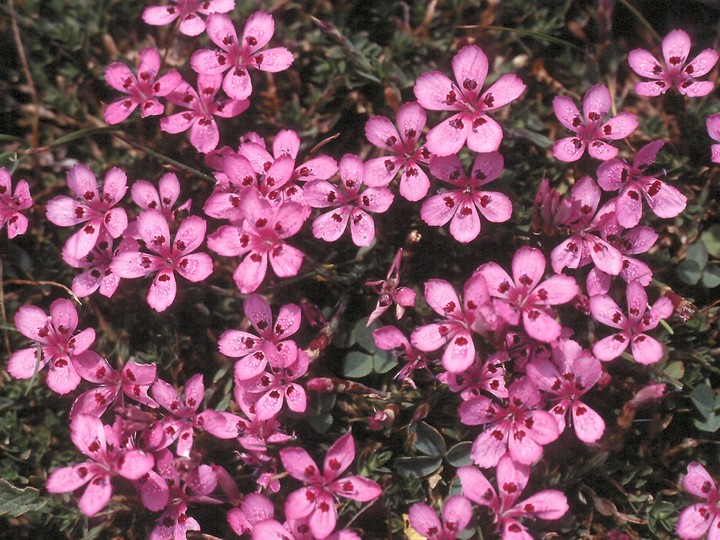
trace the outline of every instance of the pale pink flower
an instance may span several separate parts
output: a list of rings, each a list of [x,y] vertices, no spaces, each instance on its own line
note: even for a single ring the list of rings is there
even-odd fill
[[[647,294],[644,287],[635,280],[627,285],[626,294],[628,310],[628,317],[624,314],[613,299],[607,295],[598,295],[590,297],[590,310],[594,319],[619,331],[596,342],[592,349],[594,354],[600,361],[610,361],[621,355],[630,344],[632,355],[637,362],[643,364],[650,364],[658,362],[662,358],[663,350],[662,344],[645,332],[656,328],[661,319],[669,318],[673,311],[672,303],[668,297],[661,297],[649,310]]]
[[[428,166],[431,155],[425,145],[419,145],[419,139],[426,124],[426,112],[416,101],[401,105],[397,112],[397,128],[385,116],[375,116],[370,118],[365,125],[366,138],[376,147],[389,151],[390,155],[371,159],[365,162],[365,183],[371,187],[384,186],[390,183],[397,174],[401,173],[399,189],[400,194],[409,201],[418,201],[426,195],[430,185],[430,181],[426,173],[420,165]]]
[[[100,366],[104,360],[94,351],[88,350],[95,339],[95,331],[91,327],[74,334],[78,324],[78,316],[75,307],[71,301],[66,299],[58,299],[51,304],[49,317],[41,308],[34,306],[22,306],[15,315],[15,324],[20,333],[34,342],[34,346],[14,352],[9,359],[7,370],[13,376],[20,379],[29,379],[46,365],[50,365],[47,381],[48,386],[54,391],[61,394],[69,393],[77,387],[81,381],[74,365],[81,360],[85,366]]]
[[[183,213],[189,213],[192,200],[188,199],[176,208],[173,208],[180,194],[180,183],[175,173],[169,172],[160,177],[157,188],[151,183],[145,180],[139,179],[134,182],[131,189],[131,198],[138,206],[144,210],[157,210],[161,212],[169,222],[174,221]]]
[[[646,174],[646,170],[654,163],[657,154],[664,144],[663,140],[656,140],[647,144],[637,152],[632,166],[621,160],[615,158],[601,164],[597,169],[598,183],[603,190],[612,192],[619,189],[619,194],[615,201],[615,212],[618,223],[625,228],[635,227],[640,221],[643,211],[642,198],[659,218],[671,218],[680,214],[686,207],[687,199],[679,190],[658,179],[656,175]]]
[[[375,225],[370,213],[382,213],[388,210],[394,199],[392,192],[386,187],[365,187],[364,182],[364,164],[358,156],[346,153],[341,160],[339,166],[341,181],[338,185],[324,180],[314,180],[307,183],[304,190],[304,201],[313,208],[333,208],[328,212],[320,215],[314,219],[312,228],[314,237],[330,242],[338,240],[349,224],[352,242],[358,246],[369,246],[375,237]]]
[[[88,484],[78,503],[80,510],[90,518],[106,506],[112,495],[113,489],[111,482],[113,476],[118,475],[130,480],[137,480],[153,468],[155,461],[152,455],[136,449],[126,449],[119,439],[117,430],[107,429],[98,417],[79,414],[70,421],[70,432],[72,441],[81,452],[92,460],[71,466],[55,469],[49,476],[45,487],[51,493],[68,493]]]
[[[9,172],[4,166],[0,170],[0,230],[7,222],[7,230],[8,238],[13,238],[26,232],[28,224],[27,217],[21,211],[26,210],[32,207],[32,201],[27,180],[19,180],[16,185],[14,195],[12,189],[12,180]]]
[[[240,508],[234,508],[229,511],[227,515],[227,519],[229,524],[235,533],[240,536],[246,533],[252,534],[257,524],[266,520],[271,520],[274,516],[274,507],[271,501],[266,496],[256,493],[248,493],[243,498]],[[271,538],[269,535],[262,538]]]
[[[411,506],[408,512],[408,520],[413,529],[428,540],[454,540],[468,525],[473,515],[472,508],[469,500],[462,496],[456,495],[448,498],[443,506],[442,521],[431,507],[424,503],[416,503]]]
[[[705,75],[715,66],[719,55],[711,48],[706,49],[696,56],[692,61],[688,62],[691,45],[691,40],[688,34],[682,30],[676,29],[667,34],[662,42],[662,50],[664,62],[660,62],[648,51],[644,49],[633,49],[628,56],[628,62],[632,70],[641,76],[652,80],[638,82],[634,85],[637,94],[645,96],[657,96],[663,94],[669,89],[673,87],[681,94],[691,97],[699,97],[707,95],[712,91],[714,84],[709,81],[700,81],[696,79]]]
[[[427,110],[455,111],[455,114],[430,130],[427,136],[427,147],[430,152],[438,156],[446,156],[456,154],[467,141],[467,147],[475,152],[491,152],[497,150],[503,138],[502,127],[485,113],[500,108],[519,97],[526,88],[525,84],[514,74],[504,74],[485,92],[481,93],[487,77],[488,69],[488,60],[481,48],[475,45],[469,45],[462,48],[451,61],[456,83],[440,71],[433,71],[422,74],[416,81],[414,92],[419,104]]]
[[[495,467],[503,455],[508,454],[513,461],[530,466],[542,457],[543,446],[556,440],[560,433],[557,422],[554,415],[540,408],[543,404],[541,393],[529,377],[522,377],[511,384],[508,390],[508,397],[505,408],[486,396],[478,396],[463,401],[459,408],[459,418],[464,425],[484,425],[484,429],[473,442],[471,454],[474,463],[483,468]]]
[[[635,114],[624,112],[605,120],[612,107],[612,100],[608,88],[604,85],[598,84],[588,90],[583,100],[583,112],[582,117],[571,98],[563,96],[555,96],[553,103],[553,108],[558,119],[563,126],[576,134],[556,141],[553,147],[553,155],[561,161],[572,162],[580,159],[587,148],[591,157],[604,161],[613,158],[618,152],[617,148],[606,143],[605,140],[617,140],[625,138],[637,128],[638,122]]]
[[[127,189],[127,178],[125,172],[118,168],[111,168],[105,176],[101,196],[95,175],[87,166],[78,163],[67,173],[67,182],[70,189],[76,195],[76,199],[64,195],[58,196],[49,201],[46,208],[47,218],[56,225],[66,227],[86,223],[81,229],[68,238],[62,252],[73,259],[80,259],[86,256],[97,243],[101,230],[106,229],[112,238],[119,238],[128,226],[128,219],[125,209],[118,207],[114,208],[124,196]]]
[[[199,74],[197,82],[199,93],[184,80],[167,96],[168,102],[189,109],[161,119],[160,126],[163,131],[174,134],[190,130],[190,142],[200,153],[207,153],[215,149],[219,143],[219,132],[215,116],[226,118],[232,118],[241,114],[248,108],[250,104],[248,100],[221,99],[215,100],[222,81],[222,75],[205,75]]]
[[[205,253],[192,253],[200,247],[205,238],[206,224],[202,218],[195,216],[186,217],[180,224],[173,243],[170,242],[170,230],[166,217],[158,210],[146,210],[139,215],[137,221],[139,235],[152,253],[137,251],[127,251],[118,254],[111,264],[111,269],[119,276],[125,278],[136,278],[155,274],[147,296],[148,304],[159,313],[168,308],[174,301],[177,291],[175,272],[192,282],[201,282],[212,273],[213,267],[212,259]]]
[[[458,242],[467,243],[477,238],[481,231],[481,222],[479,214],[489,221],[495,223],[501,223],[509,220],[512,215],[512,201],[505,195],[498,192],[483,190],[484,186],[497,179],[503,169],[504,163],[502,156],[497,152],[478,154],[473,163],[471,174],[467,176],[458,155],[435,157],[430,160],[431,174],[451,185],[452,189],[441,189],[438,193],[424,201],[420,214],[424,222],[432,226],[443,226],[450,220],[450,233]]]
[[[268,260],[277,277],[292,277],[297,275],[304,257],[302,252],[286,243],[285,240],[298,232],[308,215],[304,207],[298,203],[291,201],[274,206],[260,195],[257,190],[253,189],[246,192],[239,202],[245,218],[241,226],[231,225],[224,226],[208,237],[208,247],[223,256],[238,256],[242,258],[233,275],[234,280],[240,291],[245,294],[254,292],[264,280],[267,272]]]
[[[708,117],[706,121],[706,125],[708,133],[713,140],[720,142],[720,113],[716,113]],[[715,163],[720,163],[720,144],[713,144],[711,147],[711,161]]]
[[[108,105],[104,112],[104,118],[107,123],[113,125],[125,120],[139,105],[142,118],[159,115],[164,112],[164,105],[159,102],[157,98],[166,96],[181,83],[182,77],[178,72],[173,70],[158,78],[161,66],[161,58],[156,48],[148,47],[139,52],[138,77],[124,64],[117,62],[110,64],[105,71],[105,80],[112,88],[129,95]]]
[[[553,406],[550,411],[556,418],[559,430],[562,434],[566,426],[565,418],[569,415],[577,437],[586,444],[595,442],[603,435],[605,423],[598,413],[581,401],[582,396],[586,393],[599,381],[602,371],[600,362],[576,342],[571,340],[561,339],[554,345],[552,360],[537,357],[527,365],[527,373],[541,391],[551,395],[550,402]]]
[[[516,251],[512,263],[512,278],[496,263],[492,262],[481,265],[476,271],[485,278],[489,295],[502,301],[497,305],[504,308],[500,314],[510,325],[518,325],[522,316],[523,327],[531,338],[544,342],[550,342],[560,337],[561,327],[549,310],[552,306],[567,303],[577,295],[579,289],[574,278],[561,274],[556,274],[541,282],[544,275],[546,264],[545,258],[540,250],[525,246]]]
[[[502,540],[529,540],[533,538],[519,519],[532,519],[557,520],[566,514],[569,509],[566,496],[562,492],[552,489],[541,491],[520,502],[516,502],[527,485],[531,467],[515,462],[506,455],[498,463],[496,473],[497,492],[482,473],[477,468],[469,466],[458,469],[463,495],[477,504],[488,508],[492,514],[498,532],[502,532]]]
[[[416,294],[414,290],[406,287],[399,287],[399,278],[400,266],[402,261],[403,249],[399,248],[385,280],[370,281],[365,284],[380,296],[375,308],[368,318],[366,326],[370,326],[394,303],[396,303],[395,315],[398,320],[403,316],[406,307],[410,307],[414,306]]]
[[[708,540],[717,540],[720,529],[720,496],[714,480],[700,462],[693,462],[688,465],[687,473],[682,479],[682,486],[684,490],[702,501],[694,504],[684,509],[679,516],[676,528],[677,535],[684,540],[691,540],[698,539],[708,533]]]
[[[249,16],[243,31],[242,38],[239,42],[233,22],[226,14],[211,14],[207,20],[207,34],[220,51],[199,50],[194,53],[190,61],[192,68],[197,72],[203,74],[221,74],[229,70],[223,80],[223,88],[227,95],[236,100],[244,100],[252,94],[252,85],[248,70],[252,68],[271,73],[275,73],[287,69],[294,61],[292,53],[283,47],[278,47],[262,50],[272,37],[275,30],[274,18],[269,13],[258,11]]]
[[[291,520],[306,518],[314,537],[320,539],[328,537],[335,529],[337,518],[336,497],[347,498],[363,502],[367,502],[377,498],[382,494],[382,488],[377,482],[360,476],[339,477],[351,464],[355,456],[355,444],[352,436],[350,432],[342,436],[329,448],[325,458],[322,473],[305,449],[297,447],[284,448],[280,450],[280,458],[286,471],[294,478],[307,485],[289,494],[285,502],[284,508],[286,517]]]
[[[206,28],[206,23],[200,15],[207,16],[213,13],[226,13],[235,9],[235,0],[172,0],[175,5],[151,6],[145,8],[142,15],[144,22],[150,25],[165,26],[179,19],[178,29],[183,35],[194,36],[201,34]]]

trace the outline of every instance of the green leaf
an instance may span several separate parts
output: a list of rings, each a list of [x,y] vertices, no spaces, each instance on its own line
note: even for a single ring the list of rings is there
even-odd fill
[[[17,517],[28,512],[33,512],[38,510],[45,506],[47,502],[46,498],[40,499],[39,490],[29,487],[22,489],[16,487],[3,479],[0,479],[0,516],[8,515],[12,517]]]
[[[472,465],[472,460],[470,455],[472,446],[472,442],[468,441],[463,441],[451,447],[446,454],[445,458],[448,463],[455,467],[459,467]]]
[[[667,364],[663,371],[664,374],[672,379],[679,380],[684,376],[685,372],[685,367],[682,361],[674,361]]]
[[[352,351],[346,355],[343,362],[343,373],[345,377],[356,378],[360,378],[368,375],[373,372],[374,360],[373,356],[360,351]]]
[[[706,266],[702,276],[702,281],[703,285],[707,288],[712,288],[717,287],[720,283],[720,267],[714,264],[710,264]]]
[[[709,254],[716,258],[720,258],[720,225],[716,224],[711,227],[700,235],[701,240],[705,246]]]
[[[720,429],[720,415],[716,415],[715,413],[711,413],[704,421],[702,421],[695,419],[693,423],[697,429],[708,432],[714,433]]]
[[[676,270],[678,277],[685,283],[691,285],[697,284],[702,275],[702,269],[695,261],[685,260],[679,264]]]
[[[352,331],[352,339],[353,343],[356,343],[366,351],[371,353],[377,350],[374,339],[372,336],[372,331],[375,326],[372,328],[366,328],[367,321],[367,317],[364,317],[356,322]]]
[[[708,252],[703,242],[696,242],[689,247],[685,255],[685,260],[695,262],[701,270],[706,266],[708,258]]]
[[[380,374],[385,373],[396,367],[398,363],[394,356],[388,351],[378,350],[373,356],[373,368],[374,372]]]
[[[691,400],[699,412],[705,417],[707,417],[713,414],[715,406],[715,395],[713,391],[707,383],[703,383],[696,386],[690,395]]]
[[[438,470],[442,462],[442,459],[428,456],[420,456],[416,457],[401,457],[395,460],[394,467],[398,474],[405,478],[420,478],[429,476]]]
[[[428,456],[437,457],[444,455],[447,450],[447,446],[443,437],[435,428],[424,422],[420,422],[409,426],[409,432],[415,435],[415,446],[417,450]]]

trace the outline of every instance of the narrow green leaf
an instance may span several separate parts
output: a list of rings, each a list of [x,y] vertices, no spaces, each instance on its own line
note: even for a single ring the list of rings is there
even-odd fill
[[[26,513],[36,511],[45,506],[48,501],[44,498],[41,499],[39,490],[29,487],[21,489],[16,487],[3,479],[0,479],[0,516],[8,515],[12,517],[17,517]]]

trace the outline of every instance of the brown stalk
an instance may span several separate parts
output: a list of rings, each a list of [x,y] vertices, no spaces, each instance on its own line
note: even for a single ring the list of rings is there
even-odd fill
[[[14,0],[9,0],[12,31],[23,73],[28,85],[34,110],[32,121],[32,128],[31,145],[34,149],[39,143],[39,127],[40,107],[37,93],[24,49],[17,20],[17,15],[14,3]]]

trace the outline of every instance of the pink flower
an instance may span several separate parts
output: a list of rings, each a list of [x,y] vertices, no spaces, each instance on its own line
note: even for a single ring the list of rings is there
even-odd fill
[[[452,63],[456,84],[441,72],[433,71],[422,74],[416,81],[414,92],[419,104],[427,110],[457,111],[454,115],[433,128],[427,135],[427,147],[430,152],[439,156],[446,156],[457,153],[467,141],[468,148],[476,152],[491,152],[497,150],[503,138],[502,127],[485,113],[503,107],[519,97],[527,86],[514,74],[504,74],[487,90],[481,94],[488,72],[488,60],[482,49],[474,45],[469,45],[462,48],[454,57]]]
[[[546,262],[541,250],[529,247],[522,247],[513,255],[512,268],[512,279],[497,263],[491,262],[480,266],[477,271],[485,278],[490,296],[500,299],[505,308],[501,314],[511,325],[517,325],[522,315],[523,327],[531,338],[544,342],[551,342],[560,336],[561,326],[549,312],[550,306],[567,303],[577,295],[578,287],[574,278],[561,274],[557,274],[541,282],[545,271]]]
[[[372,332],[373,339],[377,348],[383,350],[388,350],[393,352],[393,356],[403,360],[405,364],[400,370],[395,377],[408,383],[414,388],[413,373],[417,370],[425,370],[429,372],[427,365],[428,361],[424,352],[413,347],[410,342],[398,328],[389,325],[378,328]]]
[[[317,238],[330,242],[337,240],[343,233],[349,224],[353,243],[358,246],[369,246],[375,236],[375,224],[369,213],[382,213],[388,210],[394,199],[392,192],[387,187],[368,187],[362,190],[364,178],[364,166],[362,161],[357,155],[347,154],[340,160],[339,169],[342,182],[337,186],[325,180],[314,180],[306,183],[304,193],[305,202],[313,208],[334,208],[328,212],[317,217],[313,222],[313,235]]]
[[[680,94],[692,97],[700,97],[709,94],[714,86],[712,82],[695,79],[705,75],[713,68],[717,61],[719,55],[712,49],[706,49],[687,64],[691,44],[690,36],[682,30],[677,29],[670,32],[662,41],[662,50],[664,62],[660,62],[648,51],[644,49],[636,49],[631,51],[628,56],[628,62],[632,70],[641,76],[652,80],[638,82],[634,85],[637,94],[645,96],[657,96],[664,93],[670,88],[675,87]]]
[[[572,99],[564,96],[555,96],[553,103],[553,108],[558,119],[563,126],[576,134],[556,141],[553,148],[553,155],[559,160],[569,162],[578,161],[587,147],[590,156],[603,161],[613,158],[619,150],[603,141],[608,140],[617,140],[625,138],[637,128],[638,124],[636,114],[624,112],[604,121],[612,106],[612,101],[608,87],[599,84],[592,87],[587,91],[583,100],[583,115],[581,116]]]
[[[88,484],[78,504],[81,511],[89,517],[95,516],[108,502],[113,492],[111,476],[118,475],[130,480],[137,480],[153,468],[155,461],[153,457],[140,450],[126,449],[119,439],[117,430],[107,429],[98,417],[79,414],[71,420],[70,426],[71,438],[76,447],[91,460],[77,465],[55,469],[48,478],[46,488],[51,493],[68,493]]]
[[[139,233],[146,246],[152,253],[136,251],[128,251],[118,254],[111,264],[111,268],[118,276],[126,278],[137,278],[156,273],[147,297],[148,304],[157,311],[161,312],[168,308],[174,301],[177,291],[175,272],[192,282],[201,282],[212,273],[213,267],[212,259],[205,253],[193,253],[202,243],[205,237],[206,223],[202,218],[195,216],[186,217],[180,224],[173,243],[170,243],[170,229],[166,218],[159,210],[147,210],[140,214],[137,221]]]
[[[253,533],[255,525],[266,520],[271,520],[274,516],[274,507],[271,501],[263,495],[255,493],[248,493],[242,498],[241,508],[234,508],[229,511],[227,515],[227,519],[230,526],[237,535],[241,536],[245,533]]]
[[[560,433],[554,415],[539,408],[543,404],[542,395],[529,377],[523,377],[514,381],[509,387],[506,407],[502,407],[486,396],[479,396],[465,400],[458,409],[460,420],[464,425],[485,425],[484,429],[474,441],[471,451],[473,462],[482,468],[495,467],[503,455],[508,454],[513,461],[526,465],[530,465],[538,461],[542,456],[543,446],[556,440]]]
[[[496,482],[499,489],[498,494],[479,469],[471,466],[461,467],[458,472],[462,487],[463,495],[477,504],[488,508],[493,515],[498,531],[502,531],[502,540],[531,540],[531,536],[519,519],[533,519],[556,520],[561,518],[569,509],[566,496],[558,490],[543,490],[520,502],[515,503],[527,485],[531,467],[515,462],[506,455],[497,463]]]
[[[126,65],[118,62],[112,63],[106,68],[105,75],[106,82],[115,89],[129,95],[111,104],[106,107],[104,114],[105,121],[109,124],[116,124],[124,120],[140,105],[141,117],[160,115],[164,112],[164,107],[155,97],[165,97],[178,86],[182,80],[181,75],[176,71],[169,72],[156,80],[161,66],[161,60],[158,51],[151,46],[142,50],[139,54],[138,74],[137,78]]]
[[[408,512],[408,520],[413,529],[428,540],[453,540],[457,538],[459,533],[465,529],[473,516],[472,507],[469,500],[462,496],[456,495],[446,499],[443,510],[442,521],[431,507],[424,503],[416,503],[411,506]]]
[[[394,154],[369,160],[365,164],[365,183],[373,187],[388,185],[396,175],[401,172],[399,191],[402,196],[410,201],[418,201],[425,196],[430,186],[430,180],[420,164],[427,165],[431,156],[425,145],[419,145],[419,139],[426,124],[426,112],[417,102],[404,103],[397,111],[397,123],[401,133],[396,128],[389,119],[383,116],[374,116],[366,122],[365,131],[367,139],[378,148],[385,149]]]
[[[658,325],[661,319],[669,317],[673,311],[672,303],[668,297],[662,297],[648,310],[648,299],[644,287],[635,280],[627,285],[626,294],[628,309],[627,318],[609,295],[598,295],[590,297],[590,310],[594,318],[601,323],[616,329],[620,331],[598,341],[593,347],[593,353],[600,361],[609,361],[618,357],[631,345],[632,355],[637,362],[643,364],[650,364],[658,362],[662,358],[663,347],[658,341],[645,333]]]
[[[483,362],[477,353],[473,364],[464,371],[457,373],[445,372],[437,376],[438,380],[447,384],[452,392],[460,393],[461,399],[466,400],[480,395],[483,391],[491,394],[499,398],[508,398],[508,391],[505,384],[506,371],[504,363],[509,359],[506,352],[499,352],[490,356]]]
[[[245,219],[241,226],[231,225],[224,226],[208,237],[208,247],[223,256],[241,256],[242,260],[233,275],[236,285],[243,294],[254,292],[266,277],[268,261],[278,277],[291,277],[297,275],[305,254],[284,241],[298,232],[308,215],[303,206],[298,203],[290,201],[274,206],[253,189],[246,192],[239,202]]]
[[[599,166],[597,171],[598,177],[598,184],[606,191],[621,190],[615,202],[615,212],[619,224],[626,228],[631,228],[638,224],[642,216],[642,197],[648,205],[659,218],[671,218],[680,214],[685,208],[687,199],[680,191],[660,180],[654,175],[646,175],[645,170],[651,166],[655,160],[657,154],[664,144],[663,140],[656,140],[646,145],[637,152],[632,167],[623,161],[616,159],[609,160]]]
[[[34,341],[34,346],[14,352],[10,357],[7,370],[10,374],[19,379],[29,379],[46,365],[50,365],[47,381],[48,386],[54,391],[61,394],[69,393],[77,387],[81,381],[74,364],[81,362],[88,367],[101,365],[104,361],[96,352],[88,350],[95,339],[95,329],[87,328],[74,335],[78,322],[78,316],[74,304],[66,299],[58,299],[51,304],[49,317],[41,308],[34,306],[22,306],[15,315],[15,325],[21,334]]]
[[[720,142],[720,113],[716,113],[708,117],[706,121],[706,125],[708,133],[713,140]],[[713,144],[711,147],[711,161],[715,163],[720,163],[720,144]]]
[[[550,412],[555,415],[561,434],[565,428],[565,418],[569,412],[577,438],[586,443],[593,443],[601,437],[605,428],[605,423],[599,414],[579,400],[598,382],[602,373],[600,362],[575,341],[562,339],[553,347],[553,361],[538,357],[527,365],[527,374],[533,380],[540,390],[552,395],[551,402],[554,404]]]
[[[437,322],[417,328],[412,334],[410,340],[415,347],[426,352],[433,351],[448,343],[441,360],[446,370],[455,373],[464,372],[474,361],[476,349],[473,339],[473,332],[485,334],[494,328],[495,314],[489,298],[487,285],[482,275],[476,272],[468,280],[465,284],[463,293],[464,303],[461,303],[452,285],[445,280],[433,279],[425,282],[425,299],[429,306],[443,318]]]
[[[280,458],[286,471],[294,478],[307,485],[289,494],[284,507],[286,517],[291,520],[307,518],[312,534],[319,539],[327,538],[335,529],[337,518],[335,497],[342,497],[364,502],[368,502],[382,495],[382,489],[377,482],[360,476],[339,477],[351,464],[355,456],[355,444],[350,431],[337,440],[329,449],[325,458],[322,473],[306,451],[298,447],[280,449]]]
[[[305,389],[294,381],[302,377],[306,374],[309,362],[307,354],[302,350],[298,349],[293,341],[285,341],[279,349],[270,353],[268,360],[270,371],[261,373],[249,379],[241,380],[236,380],[246,394],[251,394],[256,401],[257,419],[263,421],[279,415],[284,403],[287,403],[288,408],[295,413],[302,413],[306,411],[307,399]]]
[[[9,172],[4,166],[0,170],[0,230],[7,222],[7,230],[8,238],[13,238],[26,232],[28,224],[27,217],[20,212],[26,210],[32,207],[32,201],[27,181],[21,180],[16,184],[14,195],[12,195],[12,180]]]
[[[406,287],[398,287],[400,267],[402,261],[403,249],[400,248],[395,257],[385,280],[372,281],[366,282],[366,286],[372,288],[380,297],[375,308],[368,318],[366,326],[370,326],[394,303],[396,303],[396,318],[399,320],[403,315],[406,307],[410,307],[414,306],[416,294],[414,290]]]
[[[168,101],[177,105],[189,109],[161,119],[160,124],[162,130],[169,133],[176,134],[190,129],[190,142],[200,153],[207,153],[215,149],[219,142],[219,131],[214,116],[226,118],[232,118],[241,114],[249,107],[249,100],[215,100],[223,78],[219,75],[204,75],[200,74],[197,81],[199,93],[194,90],[187,81],[182,81],[167,97]]]
[[[227,13],[235,8],[235,0],[172,0],[177,5],[157,6],[150,6],[145,8],[142,15],[144,22],[150,25],[162,26],[170,24],[177,19],[180,21],[178,29],[183,35],[194,36],[201,34],[206,28],[205,22],[200,16],[215,13]]]
[[[699,539],[708,532],[708,540],[716,540],[720,529],[720,496],[715,482],[703,465],[698,462],[693,462],[688,465],[687,473],[682,479],[683,490],[702,500],[684,509],[679,516],[676,528],[677,535],[684,540]]]
[[[145,180],[136,180],[133,184],[131,190],[131,198],[138,206],[144,210],[159,210],[165,217],[169,221],[175,221],[180,214],[189,212],[191,203],[189,198],[177,208],[173,208],[180,194],[180,184],[178,178],[173,172],[164,174],[159,180],[157,189],[153,184]]]
[[[95,174],[86,166],[78,163],[67,174],[68,187],[76,194],[77,199],[62,195],[54,198],[48,202],[46,210],[48,219],[56,225],[64,227],[87,223],[67,240],[62,252],[75,259],[81,259],[89,253],[97,243],[101,230],[106,229],[112,238],[118,238],[128,226],[127,214],[123,208],[113,208],[123,197],[127,189],[127,178],[125,172],[118,168],[113,168],[108,171],[104,179],[102,195],[100,195]]]
[[[194,427],[199,426],[197,411],[204,398],[204,386],[201,374],[196,374],[187,381],[184,388],[184,400],[180,398],[178,391],[170,384],[160,379],[156,380],[151,388],[152,396],[171,416],[167,416],[158,423],[149,435],[151,446],[157,449],[165,449],[177,439],[177,456],[188,457],[193,446],[194,436]]]
[[[249,17],[243,31],[242,40],[238,41],[237,33],[231,19],[227,15],[217,14],[210,15],[207,20],[207,34],[213,42],[222,51],[199,50],[194,53],[190,61],[192,68],[197,72],[203,74],[221,74],[229,70],[223,81],[223,88],[230,98],[243,101],[252,94],[252,85],[248,72],[248,67],[271,73],[275,73],[287,69],[294,61],[292,53],[283,47],[279,47],[261,50],[272,38],[275,29],[274,18],[268,13],[259,10]]]
[[[422,205],[420,214],[424,222],[432,226],[443,226],[450,220],[450,233],[458,242],[467,243],[475,239],[481,233],[481,223],[478,211],[490,222],[501,223],[509,220],[512,215],[512,203],[506,195],[498,192],[484,191],[483,186],[497,179],[503,169],[504,164],[502,156],[497,152],[477,154],[473,164],[471,174],[467,176],[458,156],[437,157],[430,159],[431,174],[448,183],[455,189],[442,190],[436,195],[429,197]]]

